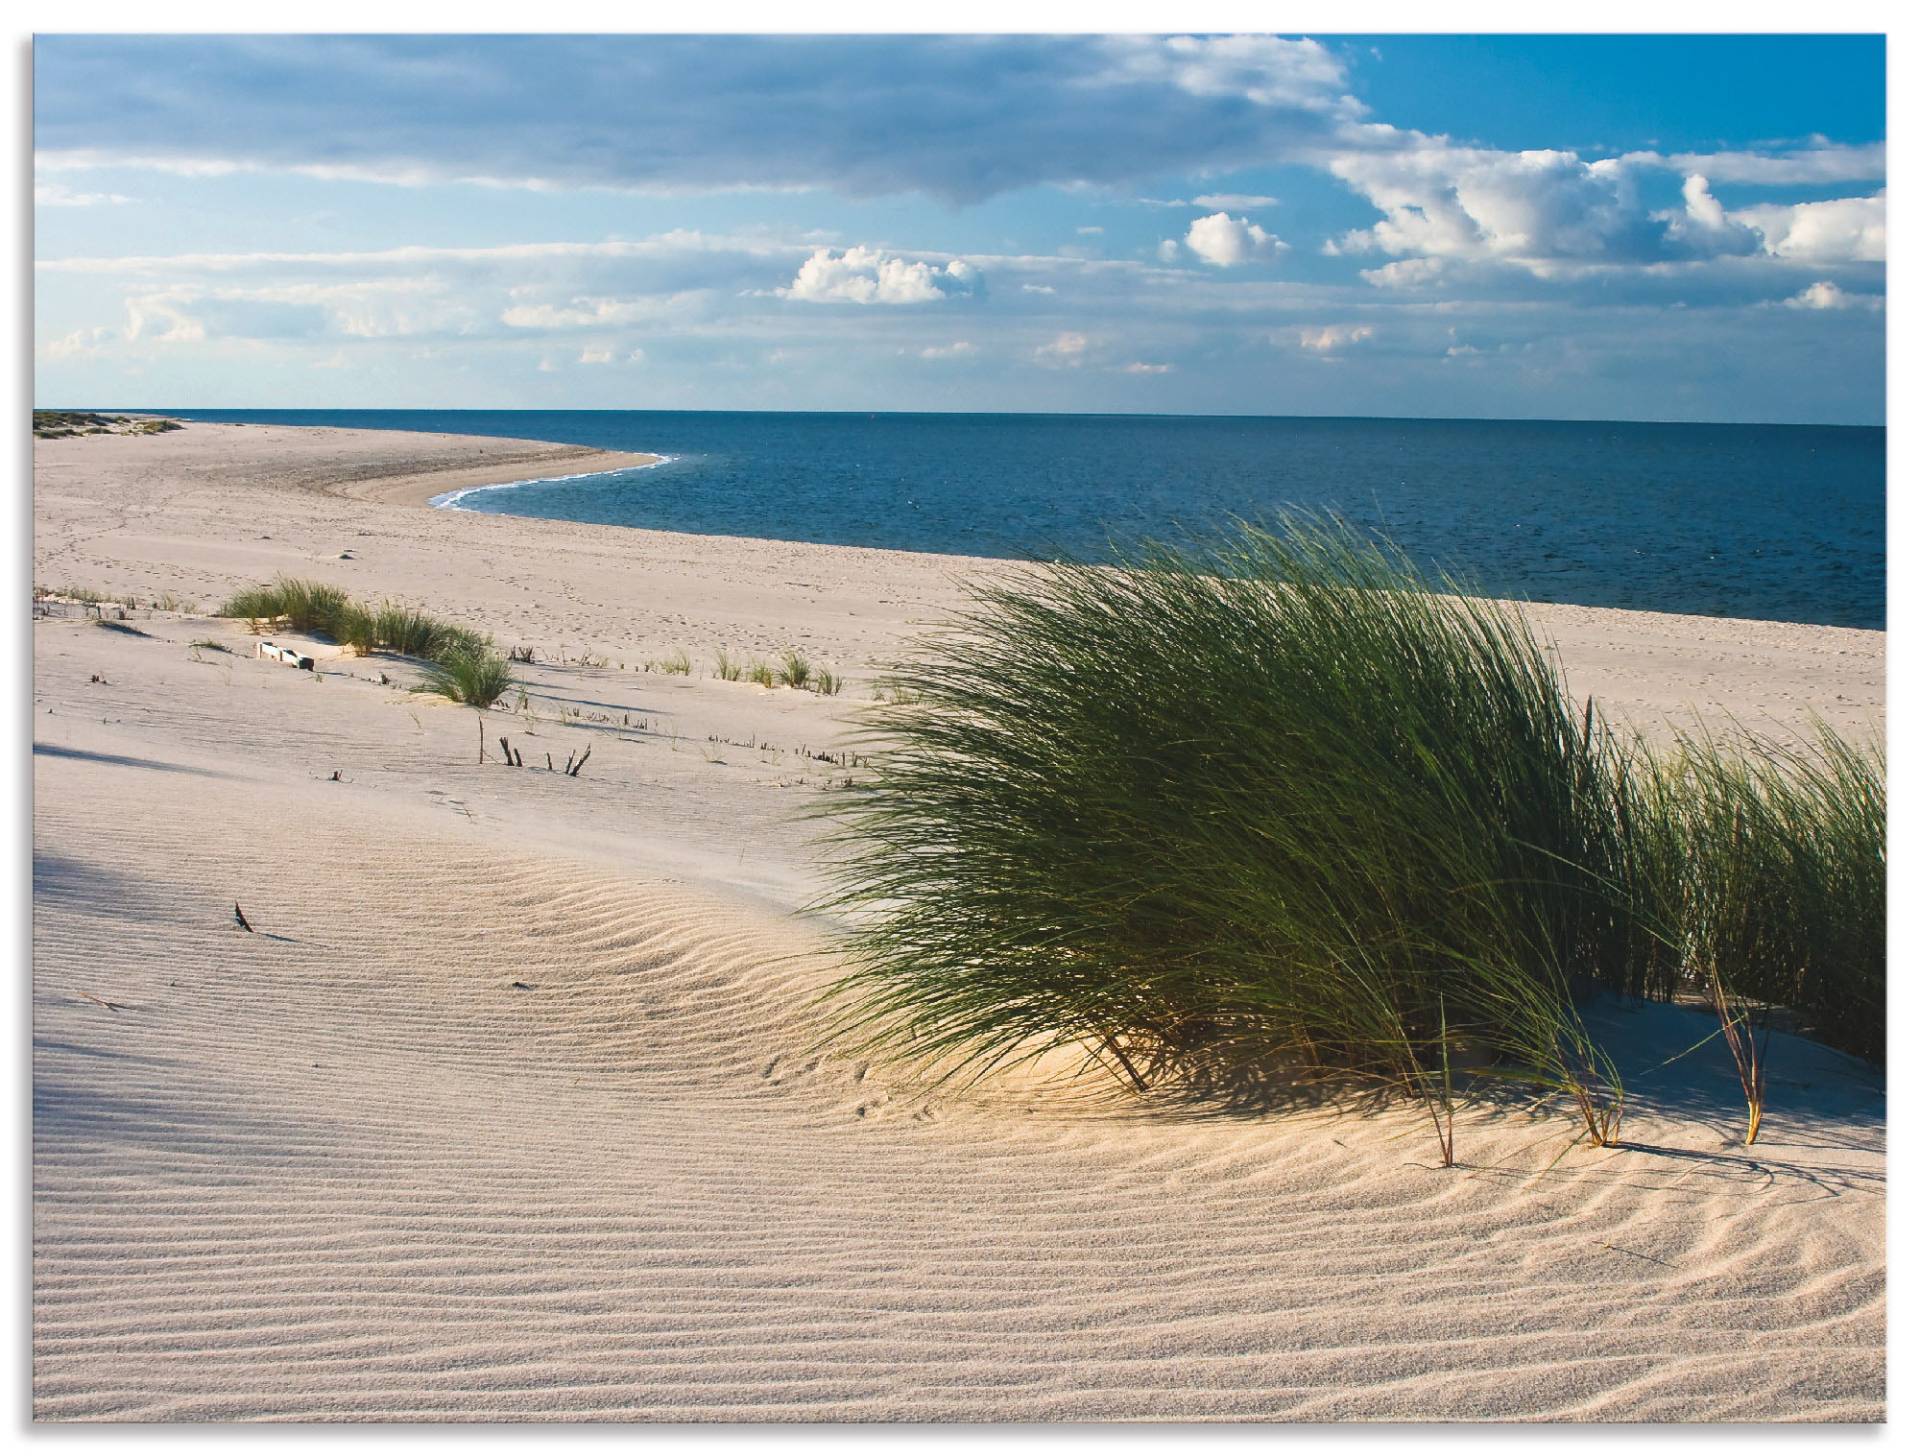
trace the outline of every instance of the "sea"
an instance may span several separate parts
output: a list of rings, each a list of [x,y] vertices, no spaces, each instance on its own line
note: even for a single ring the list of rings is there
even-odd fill
[[[1005,558],[1099,557],[1138,538],[1182,539],[1235,518],[1267,521],[1288,510],[1333,511],[1358,527],[1384,533],[1426,568],[1451,573],[1488,594],[1552,602],[1885,629],[1886,439],[1881,427],[1665,423],[1093,415],[607,411],[178,410],[178,418],[522,437],[666,456],[657,467],[463,492],[445,508],[678,531]]]

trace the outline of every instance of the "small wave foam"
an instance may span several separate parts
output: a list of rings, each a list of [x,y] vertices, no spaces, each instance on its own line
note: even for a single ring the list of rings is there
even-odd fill
[[[662,455],[645,465],[627,466],[612,470],[581,472],[572,474],[538,477],[503,483],[465,487],[430,497],[428,505],[440,509],[472,509],[461,505],[466,498],[483,493],[516,489],[524,486],[620,475],[653,469],[672,462],[679,457]]]

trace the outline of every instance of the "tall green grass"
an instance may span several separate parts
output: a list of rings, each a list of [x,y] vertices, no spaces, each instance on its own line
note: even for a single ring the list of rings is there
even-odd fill
[[[489,708],[515,685],[506,659],[490,649],[478,651],[456,649],[425,664],[421,681],[413,691],[435,693],[457,702],[480,708]]]
[[[1637,911],[1651,933],[1650,959],[1661,963],[1665,985],[1712,995],[1717,987],[1748,1006],[1788,1008],[1802,1030],[1850,1053],[1880,1062],[1886,1054],[1886,763],[1882,748],[1854,746],[1821,724],[1806,741],[1782,745],[1747,734],[1717,737],[1702,730],[1681,736],[1669,751],[1640,750],[1633,783],[1639,859],[1632,882]]]
[[[1127,1065],[1130,1079],[1216,1083],[1258,1075],[1384,1082],[1419,1092],[1466,1047],[1592,1102],[1598,1132],[1618,1094],[1611,1068],[1581,1030],[1568,982],[1611,956],[1627,934],[1589,867],[1613,868],[1618,835],[1611,788],[1622,758],[1598,717],[1568,704],[1551,663],[1509,606],[1431,592],[1406,560],[1331,523],[1300,522],[1280,535],[1247,527],[1194,552],[1149,547],[1114,569],[1067,563],[1040,569],[1028,585],[986,589],[955,631],[892,676],[903,702],[878,708],[874,779],[838,798],[841,892],[831,903],[854,916],[856,971],[842,987],[848,1025],[873,1046],[904,1046],[955,1071],[1072,1046]]]
[[[1517,608],[1429,580],[1395,549],[1324,518],[1297,518],[1272,531],[1242,526],[1201,547],[1146,547],[1111,565],[1041,565],[1022,584],[985,588],[963,618],[893,673],[894,701],[875,708],[869,780],[830,799],[839,888],[824,904],[849,918],[854,970],[836,989],[840,1032],[868,1050],[898,1052],[943,1075],[965,1075],[1068,1048],[1137,1087],[1163,1082],[1210,1089],[1388,1086],[1450,1110],[1455,1077],[1487,1072],[1570,1097],[1596,1142],[1614,1138],[1625,1093],[1611,1063],[1585,1032],[1575,1003],[1593,989],[1668,996],[1699,970],[1664,933],[1684,912],[1648,886],[1691,832],[1660,797],[1692,794],[1698,762],[1676,781],[1653,776],[1641,745],[1617,737],[1590,703],[1576,705]],[[1850,806],[1873,765],[1832,742],[1825,758],[1781,782]],[[1846,844],[1789,856],[1810,892],[1845,864],[1866,868],[1874,816],[1858,813]],[[1785,992],[1786,974],[1746,948],[1740,984]],[[1795,944],[1819,944],[1872,896],[1863,890]],[[1759,793],[1783,819],[1806,811],[1770,781]],[[1868,1014],[1849,992],[1846,1015]]]

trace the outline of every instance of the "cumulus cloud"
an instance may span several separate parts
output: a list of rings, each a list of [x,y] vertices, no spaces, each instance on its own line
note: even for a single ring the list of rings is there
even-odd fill
[[[778,291],[785,297],[805,302],[903,305],[935,302],[972,291],[978,282],[977,269],[957,258],[940,267],[929,263],[888,256],[867,247],[852,247],[837,255],[829,248],[819,248],[803,263],[790,286]]]
[[[1631,171],[1609,163],[1588,163],[1572,152],[1548,150],[1512,152],[1419,144],[1391,152],[1349,154],[1333,158],[1330,170],[1385,214],[1372,228],[1348,233],[1339,245],[1343,250],[1444,257],[1530,259],[1629,256],[1646,260],[1657,256],[1663,227],[1637,205]]]
[[[1294,336],[1298,347],[1311,353],[1326,355],[1350,348],[1373,338],[1376,330],[1370,325],[1347,324],[1300,328]]]
[[[1223,211],[1192,221],[1185,238],[1186,247],[1204,262],[1217,267],[1227,267],[1275,258],[1287,248],[1286,244],[1246,218],[1235,218]]]
[[[1411,146],[1333,157],[1329,169],[1381,211],[1383,220],[1330,241],[1329,252],[1383,252],[1413,259],[1511,263],[1549,274],[1556,265],[1642,265],[1762,255],[1804,263],[1879,261],[1885,258],[1885,195],[1791,204],[1758,204],[1729,210],[1715,197],[1707,170],[1688,171],[1681,184],[1679,206],[1655,206],[1650,194],[1671,186],[1672,159],[1649,154],[1590,161],[1562,150],[1503,151],[1458,147],[1417,137]],[[1389,266],[1363,275],[1376,285],[1392,287],[1431,281],[1439,275]]]
[[[1886,261],[1886,194],[1882,192],[1873,196],[1783,205],[1762,204],[1742,209],[1732,215],[1760,231],[1768,251],[1776,256],[1803,263],[1878,262]]]
[[[1830,280],[1814,282],[1796,296],[1783,301],[1787,308],[1815,310],[1878,310],[1884,307],[1884,296],[1849,292]]]
[[[1437,283],[1454,270],[1455,266],[1449,259],[1438,257],[1417,257],[1393,261],[1376,268],[1363,270],[1360,275],[1364,281],[1375,287],[1391,289],[1409,289]]]

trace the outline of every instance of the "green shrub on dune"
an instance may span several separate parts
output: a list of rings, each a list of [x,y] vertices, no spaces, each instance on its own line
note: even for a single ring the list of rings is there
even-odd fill
[[[1557,669],[1514,605],[1433,588],[1405,557],[1334,522],[1303,517],[1274,532],[1243,526],[1201,549],[1146,548],[1111,566],[1040,565],[1023,584],[984,589],[966,617],[895,673],[896,702],[876,708],[872,779],[833,798],[839,889],[827,902],[851,923],[854,971],[836,988],[843,1034],[953,1076],[1066,1049],[1138,1086],[1167,1082],[1198,1088],[1387,1085],[1449,1107],[1454,1076],[1482,1070],[1571,1096],[1596,1141],[1615,1134],[1622,1090],[1610,1063],[1583,1032],[1575,1001],[1591,988],[1667,996],[1699,969],[1660,932],[1670,907],[1645,887],[1685,829],[1651,830],[1645,754],[1567,698]],[[1826,763],[1785,774],[1803,797],[1817,781],[1838,814],[1873,768],[1831,745]],[[1849,846],[1791,860],[1809,890],[1868,857],[1874,815],[1852,814]],[[1765,789],[1778,818],[1802,815],[1803,800]]]

